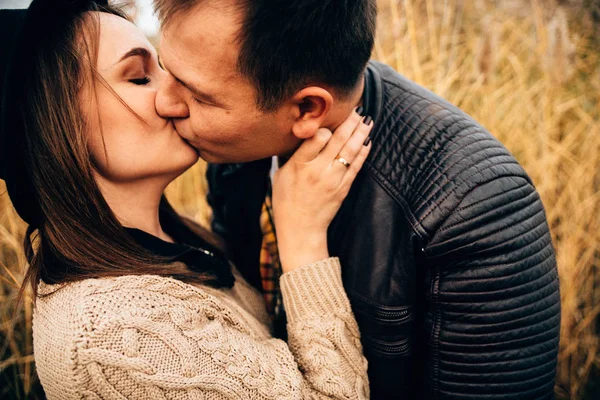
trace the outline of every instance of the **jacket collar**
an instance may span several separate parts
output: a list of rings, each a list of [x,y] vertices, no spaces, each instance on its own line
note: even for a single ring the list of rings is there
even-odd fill
[[[365,82],[362,99],[363,107],[367,115],[371,116],[376,124],[382,108],[383,99],[383,90],[381,77],[377,69],[377,65],[374,61],[370,61],[367,65],[364,76]]]

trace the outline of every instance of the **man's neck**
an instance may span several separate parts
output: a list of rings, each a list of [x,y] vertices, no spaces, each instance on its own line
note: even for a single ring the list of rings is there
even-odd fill
[[[355,108],[361,105],[365,85],[364,81],[361,77],[360,82],[350,96],[342,100],[338,98],[326,118],[324,122],[323,126],[333,131],[346,119]]]

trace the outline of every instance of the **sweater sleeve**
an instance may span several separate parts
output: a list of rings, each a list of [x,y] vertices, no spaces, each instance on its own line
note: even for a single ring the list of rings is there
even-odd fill
[[[289,343],[256,333],[243,324],[237,314],[219,310],[219,305],[213,308],[206,298],[198,301],[171,293],[176,299],[166,307],[158,305],[114,318],[105,319],[92,330],[90,338],[82,341],[77,358],[80,382],[86,382],[86,395],[91,398],[132,399],[186,399],[190,398],[207,399],[367,399],[369,395],[366,361],[362,354],[358,328],[342,285],[339,262],[333,258],[320,261],[286,274],[282,278],[282,290],[289,317]],[[153,294],[137,291],[128,295],[142,297]]]

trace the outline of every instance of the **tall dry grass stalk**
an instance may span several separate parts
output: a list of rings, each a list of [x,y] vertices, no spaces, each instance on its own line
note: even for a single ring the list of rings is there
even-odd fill
[[[558,259],[563,307],[560,356],[557,379],[558,398],[581,399],[591,368],[600,364],[597,324],[600,308],[600,151],[600,75],[598,42],[594,43],[592,19],[555,6],[544,0],[380,0],[380,19],[374,56],[394,67],[407,77],[429,88],[471,114],[502,141],[520,161],[532,178],[545,204]],[[0,398],[10,393],[16,398],[36,398],[38,394],[31,350],[31,299],[27,296],[21,309],[13,317],[14,295],[23,275],[24,261],[21,248],[23,227],[10,206],[6,194],[0,197],[0,384]],[[199,164],[170,186],[168,196],[180,211],[206,224],[211,216],[205,201],[204,165]]]

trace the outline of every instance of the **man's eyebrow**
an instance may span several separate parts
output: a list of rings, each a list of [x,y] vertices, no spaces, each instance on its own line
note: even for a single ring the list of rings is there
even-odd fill
[[[140,56],[146,59],[151,57],[151,55],[149,51],[145,48],[141,47],[135,47],[137,48],[133,48],[127,52],[121,57],[117,63],[119,63],[128,58],[136,56]]]

